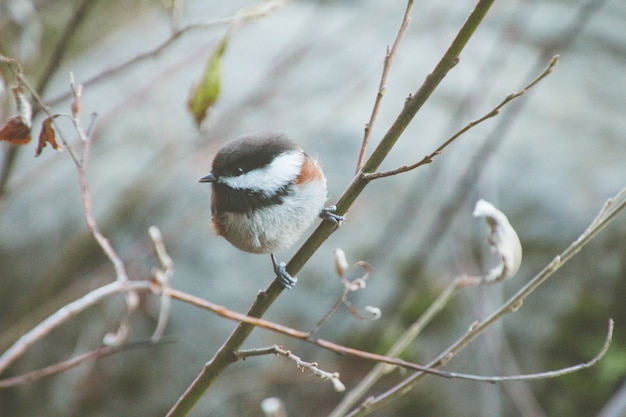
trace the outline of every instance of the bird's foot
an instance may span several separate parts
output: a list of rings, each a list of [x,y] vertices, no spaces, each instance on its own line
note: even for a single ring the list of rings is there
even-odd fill
[[[292,289],[297,282],[297,277],[293,277],[287,272],[286,268],[286,264],[283,262],[277,262],[273,254],[271,254],[271,258],[273,263],[274,272],[281,283],[287,289]]]
[[[328,220],[334,223],[339,224],[346,219],[345,218],[345,217],[340,215],[334,214],[337,209],[337,207],[333,205],[332,206],[325,208],[322,209],[319,215],[319,217],[323,219],[324,220]]]

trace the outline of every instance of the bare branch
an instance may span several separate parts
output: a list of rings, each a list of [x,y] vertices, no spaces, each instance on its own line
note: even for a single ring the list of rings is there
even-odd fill
[[[507,314],[518,310],[523,304],[524,300],[560,268],[575,255],[612,220],[621,211],[626,207],[626,188],[624,188],[605,203],[600,211],[587,228],[567,249],[557,256],[523,287],[498,309],[482,321],[472,324],[467,333],[441,353],[437,358],[427,365],[432,368],[436,368],[444,365],[471,342],[497,321]],[[369,399],[366,408],[371,411],[391,401],[406,392],[425,376],[425,373],[417,372],[378,397]],[[352,416],[364,415],[364,408],[360,408],[348,415]]]
[[[331,381],[336,392],[341,392],[345,391],[345,387],[339,378],[339,372],[329,372],[321,370],[316,362],[308,362],[304,361],[299,357],[295,355],[290,351],[276,345],[270,347],[245,350],[240,350],[235,353],[238,359],[244,359],[248,357],[272,354],[283,356],[295,362],[297,367],[303,371],[305,369],[309,369],[316,376],[322,379]]]
[[[198,22],[189,24],[181,28],[174,29],[168,38],[152,49],[137,55],[129,60],[118,65],[107,69],[95,75],[81,83],[85,87],[93,85],[105,80],[147,59],[155,58],[162,53],[184,35],[190,32],[201,29],[206,29],[219,26],[226,26],[238,22],[258,18],[264,16],[273,9],[281,5],[285,1],[281,0],[267,1],[264,7],[254,8],[250,7],[247,13],[238,12],[235,16],[227,18],[215,19],[203,22]],[[48,101],[50,105],[55,105],[71,97],[71,93],[65,93],[53,98]]]
[[[501,109],[510,102],[523,95],[530,89],[551,73],[554,67],[558,62],[560,56],[556,55],[551,60],[545,70],[529,84],[520,91],[507,95],[497,106],[481,117],[470,122],[461,129],[455,133],[430,154],[426,156],[421,160],[411,165],[404,165],[393,170],[370,173],[361,173],[362,177],[367,180],[373,180],[391,176],[413,170],[423,165],[430,164],[436,156],[440,155],[443,150],[462,135],[476,126],[487,120],[496,116],[500,113]]]
[[[409,0],[407,4],[401,24],[392,47],[387,47],[384,62],[383,69],[375,101],[370,118],[364,129],[364,134],[356,168],[356,174],[360,171],[363,165],[372,130],[376,120],[378,113],[386,88],[387,78],[394,58],[396,54],[403,36],[411,20],[410,14],[413,6],[414,0]]]
[[[0,389],[7,388],[19,385],[27,384],[37,380],[63,372],[75,367],[83,363],[91,360],[95,360],[120,352],[139,347],[154,345],[152,341],[148,342],[141,342],[131,343],[120,346],[105,346],[52,365],[33,371],[20,375],[2,380],[0,380]]]
[[[90,135],[88,136],[82,128],[78,117],[72,116],[76,130],[84,144],[82,158],[79,160],[73,157],[76,167],[78,175],[83,206],[83,210],[88,229],[94,238],[114,267],[116,274],[116,280],[123,283],[128,283],[128,276],[123,262],[107,238],[102,233],[93,214],[93,207],[91,193],[86,178],[86,168],[88,164],[93,131],[93,126],[95,115],[92,115],[92,120],[90,124]],[[120,325],[116,333],[110,333],[105,336],[104,340],[105,344],[114,345],[122,344],[128,335],[129,329],[128,320],[139,304],[139,299],[137,294],[131,291],[125,293],[125,297],[127,308],[120,322]]]
[[[344,251],[338,247],[334,253],[336,271],[343,285],[342,293],[338,299],[324,316],[312,328],[309,332],[309,336],[315,334],[319,329],[338,309],[341,305],[345,305],[352,315],[362,320],[372,320],[380,318],[380,310],[372,311],[373,307],[369,307],[370,316],[362,316],[353,306],[348,299],[348,293],[360,290],[366,288],[366,282],[371,272],[371,266],[366,261],[357,261],[351,268],[360,268],[364,269],[363,275],[353,279],[349,280],[345,275],[350,268],[347,262]]]
[[[171,279],[174,273],[174,265],[172,260],[168,254],[165,248],[160,230],[155,226],[149,227],[149,233],[154,245],[158,257],[161,263],[161,268],[154,268],[153,275],[161,288],[169,288]],[[166,291],[161,291],[161,303],[159,316],[156,328],[151,338],[152,341],[157,341],[161,339],[165,330],[169,316],[171,302],[171,298]]]
[[[5,370],[28,350],[28,348],[51,332],[51,331],[86,309],[100,302],[104,299],[114,294],[121,293],[126,293],[130,291],[143,291],[151,289],[149,281],[132,281],[128,282],[116,281],[96,289],[86,294],[80,298],[64,306],[49,316],[31,330],[23,335],[8,349],[0,356],[0,374],[2,374]]]
[[[228,309],[211,302],[187,293],[171,288],[164,289],[162,291],[167,291],[172,298],[179,300],[210,311],[222,317],[232,320],[237,321],[261,328],[307,342],[337,353],[357,357],[362,359],[380,362],[398,366],[409,369],[418,370],[448,378],[472,379],[472,376],[461,374],[452,374],[448,372],[426,368],[421,365],[402,360],[355,349],[341,345],[322,339],[311,338],[308,333],[262,319],[242,314]]]
[[[493,377],[476,377],[477,381],[497,382],[510,381],[533,380],[555,378],[589,368],[593,366],[603,358],[611,344],[614,330],[614,323],[613,319],[609,319],[607,334],[602,347],[598,353],[590,360],[586,362],[572,366],[556,370],[531,374],[509,376]]]
[[[393,357],[399,356],[417,337],[426,326],[448,303],[456,292],[457,289],[461,287],[462,277],[457,277],[446,287],[419,318],[405,330],[403,334],[396,340],[391,348],[386,352],[386,356]],[[375,383],[384,375],[389,373],[397,367],[386,364],[379,363],[364,377],[360,381],[356,386],[347,393],[329,415],[329,417],[339,417],[344,416],[355,403],[366,394]]]

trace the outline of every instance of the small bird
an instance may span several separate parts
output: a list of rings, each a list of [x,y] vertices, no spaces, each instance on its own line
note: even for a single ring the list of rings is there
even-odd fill
[[[199,183],[212,183],[211,209],[213,226],[217,234],[223,237],[240,250],[258,254],[270,254],[275,272],[281,283],[289,290],[298,281],[285,270],[285,263],[276,261],[274,253],[288,248],[295,243],[318,216],[326,220],[338,223],[345,218],[334,213],[336,207],[323,208],[327,197],[326,178],[317,161],[309,156],[294,142],[284,135],[275,133],[252,133],[237,138],[224,145],[217,153],[213,161],[211,173],[200,178]]]

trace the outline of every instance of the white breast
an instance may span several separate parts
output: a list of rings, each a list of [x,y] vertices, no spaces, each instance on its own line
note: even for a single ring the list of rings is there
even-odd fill
[[[223,236],[236,247],[247,252],[258,253],[275,253],[288,248],[297,241],[318,216],[326,201],[326,188],[325,181],[304,184],[299,187],[299,192],[291,195],[284,200],[282,204],[264,207],[251,213],[221,213],[220,218],[220,223],[224,229]]]

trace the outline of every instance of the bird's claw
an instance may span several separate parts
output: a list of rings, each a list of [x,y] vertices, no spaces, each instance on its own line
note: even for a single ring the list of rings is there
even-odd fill
[[[332,206],[325,208],[322,209],[319,215],[319,217],[323,219],[324,220],[328,220],[336,224],[340,224],[340,222],[344,221],[345,217],[334,213],[337,209],[336,205],[332,205]]]
[[[283,286],[287,289],[292,289],[297,282],[297,277],[293,277],[287,272],[286,268],[286,264],[283,262],[278,263],[272,253],[271,257],[273,264],[274,271],[277,277]]]

